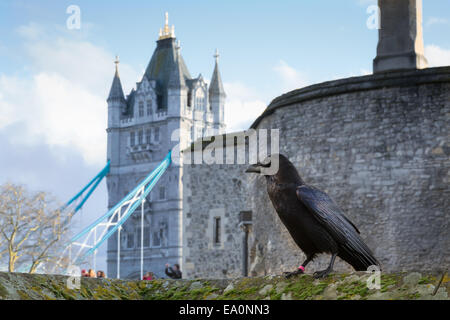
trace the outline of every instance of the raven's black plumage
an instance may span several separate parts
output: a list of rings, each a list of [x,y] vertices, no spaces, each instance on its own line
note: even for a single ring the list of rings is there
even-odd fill
[[[371,265],[380,265],[360,236],[357,228],[344,214],[334,201],[324,192],[312,186],[306,185],[291,162],[282,155],[272,155],[265,164],[252,165],[246,172],[261,173],[261,168],[269,166],[272,159],[279,158],[279,169],[275,175],[265,175],[267,182],[267,191],[277,213],[296,243],[306,255],[307,259],[301,266],[305,267],[318,253],[329,253],[333,255],[328,269],[314,273],[316,277],[326,276],[332,269],[336,255],[348,263],[357,271],[365,271]],[[288,273],[288,276],[304,272],[300,269],[294,272]]]

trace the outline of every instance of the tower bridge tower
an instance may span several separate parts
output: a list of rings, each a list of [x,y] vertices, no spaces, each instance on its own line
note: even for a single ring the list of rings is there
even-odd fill
[[[218,54],[216,50],[214,70],[209,87],[201,75],[196,78],[191,76],[181,54],[180,44],[176,40],[174,27],[169,27],[168,15],[166,12],[165,25],[159,32],[156,48],[141,80],[125,98],[119,74],[119,58],[115,60],[116,68],[108,99],[107,157],[111,162],[110,172],[107,177],[108,205],[110,209],[117,203],[160,163],[170,149],[179,144],[181,150],[198,137],[225,133],[224,115],[225,93],[218,66]],[[164,276],[164,267],[166,263],[182,263],[182,214],[182,166],[173,163],[161,179],[144,204],[144,270],[153,272],[160,277]],[[133,215],[124,225],[120,233],[120,278],[138,278],[140,271],[140,240],[141,230],[140,215]],[[118,232],[108,240],[107,259],[108,276],[113,277],[117,276]],[[179,140],[172,141],[172,135],[179,130]]]

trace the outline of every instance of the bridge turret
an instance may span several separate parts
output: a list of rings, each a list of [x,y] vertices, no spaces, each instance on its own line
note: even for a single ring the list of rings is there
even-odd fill
[[[122,111],[126,109],[126,102],[123,91],[119,75],[118,68],[119,60],[117,56],[114,63],[116,64],[115,73],[111,88],[107,99],[108,107],[108,142],[107,159],[110,160],[112,165],[118,163],[118,159],[112,159],[112,153],[113,143],[118,143],[118,131],[120,124],[120,119]]]
[[[224,108],[226,96],[223,85],[218,65],[219,55],[217,48],[214,56],[215,60],[215,66],[211,80],[209,88],[209,100],[212,111],[214,115],[214,128],[217,134],[225,132],[224,115]]]
[[[172,67],[168,76],[167,91],[168,99],[168,112],[169,116],[174,116],[176,117],[180,116],[181,110],[184,107],[187,96],[187,89],[185,77],[183,73],[182,67],[180,50],[181,48],[179,42],[176,42],[174,50],[174,61]]]
[[[121,110],[124,110],[126,103],[122,87],[118,70],[119,60],[117,56],[115,62],[116,68],[114,77],[108,98],[107,100],[108,104],[108,128],[117,127],[119,126]]]

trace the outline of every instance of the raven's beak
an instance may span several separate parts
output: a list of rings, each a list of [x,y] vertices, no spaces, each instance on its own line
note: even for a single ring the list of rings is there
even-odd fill
[[[255,164],[250,166],[249,166],[245,172],[248,173],[261,173],[261,170],[259,166]]]

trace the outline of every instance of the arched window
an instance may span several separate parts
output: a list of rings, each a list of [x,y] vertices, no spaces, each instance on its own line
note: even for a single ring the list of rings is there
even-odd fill
[[[126,247],[130,249],[134,248],[135,246],[135,239],[134,235],[135,236],[133,232],[127,232],[127,240]]]
[[[143,117],[144,115],[144,103],[145,102],[141,101],[139,103],[139,117]]]
[[[143,144],[143,130],[139,130],[138,133],[138,144],[141,145]]]
[[[150,228],[150,224],[149,226],[148,224],[144,226],[144,247],[150,247],[150,235],[151,233]]]
[[[192,91],[190,91],[188,92],[187,103],[187,107],[188,107],[190,108],[192,104]]]
[[[146,129],[146,143],[149,144],[151,143],[151,129]]]
[[[214,245],[220,245],[221,243],[221,217],[216,217],[214,218],[214,222],[213,237]]]
[[[133,147],[135,146],[135,133],[136,132],[132,131],[130,133],[130,146]]]
[[[166,197],[165,191],[165,187],[163,186],[162,185],[159,189],[159,198],[160,200],[164,200]]]
[[[204,93],[202,89],[200,87],[198,90],[197,88],[195,99],[195,109],[199,110],[203,110],[204,108]]]
[[[161,245],[161,234],[159,230],[154,230],[152,233],[152,247],[160,247]]]
[[[161,95],[157,95],[157,110],[162,110],[163,108],[163,104],[162,106],[163,100],[163,96]]]
[[[150,233],[151,235],[150,227],[147,223],[146,225],[144,225],[143,243],[143,247],[146,248],[146,247],[150,247]],[[136,247],[140,248],[141,246],[141,228],[139,225],[137,228],[137,235],[138,239]]]
[[[121,232],[121,237],[120,241],[121,245],[121,248],[126,249],[133,249],[135,246],[135,234],[130,230],[123,229]]]

